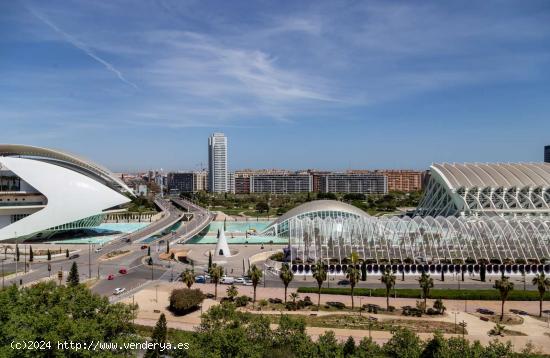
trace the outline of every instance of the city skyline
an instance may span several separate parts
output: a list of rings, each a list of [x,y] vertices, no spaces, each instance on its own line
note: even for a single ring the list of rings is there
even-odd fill
[[[379,2],[254,3],[244,2],[138,2],[130,10],[125,2],[93,3],[76,0],[44,2],[7,2],[1,5],[0,22],[5,35],[0,40],[0,74],[1,142],[34,145],[78,153],[115,171],[196,169],[208,162],[203,142],[212,132],[223,132],[231,139],[230,168],[312,168],[335,170],[358,168],[394,168],[427,169],[432,162],[542,162],[542,147],[549,144],[549,79],[550,7],[546,1],[520,2],[447,3]]]

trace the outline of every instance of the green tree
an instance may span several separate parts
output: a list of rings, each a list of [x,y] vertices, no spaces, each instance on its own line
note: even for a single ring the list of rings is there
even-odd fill
[[[320,309],[320,305],[321,289],[323,284],[327,279],[327,273],[322,262],[320,260],[314,265],[313,270],[314,270],[313,275],[313,276],[317,283],[318,287],[318,309]]]
[[[73,262],[70,269],[69,273],[67,277],[67,285],[70,287],[78,286],[79,284],[79,278],[78,267],[76,262]]]
[[[184,270],[181,275],[182,281],[187,287],[187,288],[191,288],[192,286],[195,282],[195,276],[193,271],[189,269]]]
[[[269,205],[265,202],[258,202],[256,205],[256,211],[260,212],[258,213],[268,212],[269,210]]]
[[[430,289],[434,287],[434,282],[432,278],[431,278],[429,274],[427,274],[423,271],[420,278],[418,280],[420,286],[422,290],[424,302],[424,306],[426,309],[427,305],[427,299],[429,295]]]
[[[293,292],[288,296],[293,300],[291,301],[295,304],[297,299],[299,298],[299,294],[297,292]]]
[[[226,292],[228,297],[233,302],[238,295],[238,291],[237,287],[233,284],[232,284],[227,288]]]
[[[386,354],[391,357],[408,358],[416,358],[420,357],[422,350],[422,344],[420,338],[416,334],[411,331],[403,328],[399,328],[394,331],[391,339],[384,344],[383,349]]]
[[[343,346],[342,351],[344,357],[354,357],[355,355],[355,347],[356,349],[355,341],[352,336],[349,336]]]
[[[294,275],[292,271],[287,263],[283,263],[281,269],[279,273],[279,277],[283,283],[284,287],[284,301],[286,304],[287,298],[287,289],[290,283],[293,279]]]
[[[124,342],[135,342],[135,328],[132,323],[138,306],[119,303],[110,304],[107,298],[93,293],[82,284],[74,287],[58,286],[53,281],[37,283],[31,286],[19,288],[15,286],[0,290],[0,357],[60,357],[64,356],[83,357],[93,356],[82,351],[60,352],[54,342],[59,341],[89,342],[91,341],[116,342],[121,346]],[[30,352],[14,351],[10,346],[11,342],[29,341],[52,341],[51,347],[44,346],[44,350]],[[135,352],[121,350],[117,352],[93,352],[94,357],[115,357],[133,355]]]
[[[224,271],[223,267],[219,266],[218,265],[214,263],[210,268],[209,273],[211,280],[215,285],[215,299],[217,299],[217,287],[222,276],[223,276],[224,272]]]
[[[262,272],[254,263],[248,271],[248,275],[250,278],[252,282],[253,286],[253,303],[257,302],[256,301],[256,292],[257,286],[259,283],[262,277]]]
[[[383,284],[384,284],[386,289],[386,294],[387,308],[389,311],[389,298],[391,290],[394,288],[396,281],[396,277],[390,269],[386,269],[384,273],[382,275],[380,279]]]
[[[151,338],[151,343],[155,344],[153,348],[148,350],[145,355],[146,358],[159,358],[165,356],[165,352],[161,350],[159,344],[164,345],[167,341],[167,324],[166,319],[164,313],[162,313],[159,318],[153,330]]]
[[[381,347],[377,344],[369,337],[365,337],[358,343],[360,344],[356,347],[355,354],[356,358],[366,358],[379,357],[383,357],[383,353]]]
[[[354,308],[354,289],[357,283],[359,282],[360,278],[360,270],[355,267],[355,265],[350,265],[347,267],[346,274],[346,278],[350,281],[351,295],[352,307],[352,311]]]
[[[335,335],[333,331],[326,331],[324,334],[319,336],[317,343],[317,353],[316,357],[321,358],[337,358],[342,356],[342,353],[340,345],[336,339]]]
[[[500,318],[501,322],[503,320],[504,312],[504,306],[509,294],[514,288],[514,283],[510,281],[508,277],[503,277],[500,279],[495,280],[495,283],[493,287],[498,290],[499,290],[501,301],[501,314]]]
[[[34,254],[32,249],[32,245],[30,245],[29,248],[29,262],[33,262],[34,258]]]
[[[550,289],[550,278],[547,278],[544,273],[540,273],[542,274],[538,274],[533,278],[532,283],[536,286],[539,293],[539,317],[542,317],[542,313],[544,294],[545,296],[546,291]]]
[[[49,249],[47,251],[47,261],[51,261],[51,253]]]
[[[448,357],[449,356],[447,347],[447,343],[440,331],[436,331],[431,339],[427,342],[425,347],[420,356],[422,358]]]

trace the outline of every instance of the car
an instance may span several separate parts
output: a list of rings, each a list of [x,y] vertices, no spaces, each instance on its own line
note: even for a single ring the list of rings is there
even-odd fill
[[[233,281],[236,283],[240,284],[244,284],[245,282],[245,281],[244,277],[240,277],[238,278],[237,278]]]
[[[109,274],[107,278],[109,280],[114,280],[114,275],[113,274]]]
[[[97,253],[101,251],[102,251],[102,247],[99,247],[95,249],[96,254]]]
[[[141,248],[141,250],[147,249],[148,247],[148,245],[142,245]]]
[[[338,281],[337,285],[341,286],[350,285],[350,281],[346,279]]]
[[[494,311],[489,310],[489,309],[482,308],[478,308],[476,311],[481,314],[492,315],[496,314],[494,312]]]
[[[253,284],[252,280],[245,280],[245,283],[244,281],[243,285],[248,286],[252,286]]]
[[[522,310],[514,309],[510,309],[510,313],[511,312],[515,314],[522,315],[529,315],[528,312]]]
[[[74,254],[70,256],[69,255],[69,259],[75,259],[80,257],[80,255],[78,254]]]
[[[233,284],[235,281],[234,277],[227,276],[223,276],[220,281],[220,283],[225,284]]]
[[[125,268],[121,268],[120,270],[119,268],[119,273],[122,274],[127,274],[127,270]]]
[[[199,276],[195,277],[195,283],[206,283],[206,280],[204,276]]]
[[[124,288],[115,288],[115,290],[113,292],[114,295],[118,295],[126,291],[126,289]]]

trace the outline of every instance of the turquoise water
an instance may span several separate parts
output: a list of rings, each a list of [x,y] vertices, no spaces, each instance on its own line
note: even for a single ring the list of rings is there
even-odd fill
[[[247,221],[245,222],[226,222],[226,233],[237,233],[244,234],[250,230],[254,230],[258,233],[262,232],[271,222],[269,221]],[[218,229],[220,229],[224,226],[224,222],[219,221],[215,221],[210,224],[208,229],[209,233],[217,234]]]
[[[228,244],[263,244],[268,245],[271,241],[275,244],[288,244],[288,239],[279,238],[275,237],[253,236],[248,236],[248,238],[241,236],[233,238],[226,236]],[[190,244],[217,244],[217,236],[204,236],[202,237],[196,236],[185,243]]]
[[[225,234],[229,244],[268,244],[271,240],[275,244],[286,244],[289,240],[270,237],[264,237],[251,234],[253,233],[261,233],[271,222],[267,221],[243,221],[239,222],[226,222],[226,227]],[[218,221],[210,223],[209,227],[188,241],[189,244],[213,244],[217,243],[217,231],[224,226],[224,222]],[[248,237],[244,234],[249,233]]]
[[[151,223],[104,223],[96,227],[89,228],[99,234],[96,236],[92,236],[77,238],[73,238],[54,241],[50,241],[47,243],[60,244],[86,244],[90,243],[95,244],[103,244],[113,240],[121,236],[122,234],[134,232],[143,228]]]

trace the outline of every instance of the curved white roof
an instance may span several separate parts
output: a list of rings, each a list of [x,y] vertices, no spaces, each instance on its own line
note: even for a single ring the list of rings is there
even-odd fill
[[[550,163],[544,163],[467,163],[463,164],[453,163],[444,163],[442,164],[432,164],[432,170],[436,170],[450,187],[450,189],[478,187],[550,187]]]
[[[12,156],[16,156],[36,158],[44,158],[65,163],[69,166],[72,166],[92,174],[103,179],[106,183],[110,184],[122,192],[126,192],[133,194],[132,190],[126,186],[126,184],[107,169],[90,161],[69,153],[58,150],[26,145],[10,144],[0,144],[0,157]]]
[[[52,228],[101,214],[108,209],[129,202],[130,199],[93,178],[76,171],[44,161],[25,158],[5,157],[0,156],[0,163],[41,193],[48,199],[46,207],[0,229],[0,240],[29,235]]]
[[[291,218],[299,215],[313,212],[326,211],[332,211],[343,212],[353,214],[360,217],[367,216],[369,215],[357,207],[345,203],[340,201],[332,200],[316,200],[302,204],[290,210],[281,216],[269,226],[281,223]]]

